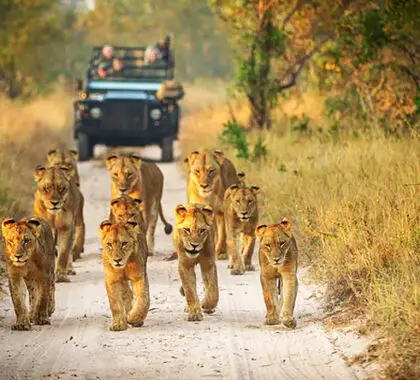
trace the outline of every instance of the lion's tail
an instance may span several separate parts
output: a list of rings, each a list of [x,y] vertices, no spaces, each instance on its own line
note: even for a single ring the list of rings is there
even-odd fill
[[[165,226],[164,229],[165,233],[168,235],[172,232],[173,228],[171,224],[167,222],[163,214],[162,205],[160,202],[159,207],[159,215],[161,219]]]

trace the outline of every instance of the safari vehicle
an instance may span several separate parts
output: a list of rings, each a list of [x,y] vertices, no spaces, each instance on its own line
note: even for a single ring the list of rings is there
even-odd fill
[[[93,67],[93,63],[103,47],[94,47],[89,67],[87,71],[85,81],[78,80],[78,99],[74,103],[74,136],[78,143],[79,161],[86,161],[93,157],[94,146],[100,144],[113,147],[120,146],[143,146],[158,144],[162,151],[162,161],[169,162],[173,160],[173,143],[177,138],[179,126],[180,109],[177,101],[183,96],[183,90],[176,95],[158,96],[160,91],[166,83],[176,83],[171,81],[173,69],[167,62],[161,60],[150,64],[144,64],[145,47],[114,47],[114,54],[123,63],[123,69],[116,74],[101,78],[97,76]]]

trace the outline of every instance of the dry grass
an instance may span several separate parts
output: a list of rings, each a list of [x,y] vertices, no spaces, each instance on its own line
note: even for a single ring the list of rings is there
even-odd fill
[[[275,130],[263,136],[270,153],[268,159],[262,164],[248,162],[234,158],[234,150],[224,146],[225,152],[236,164],[239,169],[247,173],[248,182],[260,185],[263,191],[261,199],[262,222],[274,222],[289,214],[299,231],[299,243],[303,258],[311,263],[313,276],[328,285],[330,302],[350,307],[367,315],[373,326],[388,339],[379,354],[388,369],[387,377],[406,379],[420,378],[419,354],[420,350],[420,171],[420,144],[418,139],[387,139],[379,134],[350,139],[309,138],[285,132],[292,113],[303,113],[320,118],[322,114],[322,102],[308,98],[301,102],[288,102],[279,113]],[[221,123],[229,118],[228,108],[221,106],[189,115],[184,124],[181,137],[181,148],[184,155],[193,149],[221,147],[217,136],[221,130]],[[246,116],[246,109],[237,108],[239,118]]]
[[[49,149],[56,147],[66,147],[71,140],[72,105],[70,96],[63,92],[59,91],[49,96],[35,99],[25,104],[0,99],[0,217],[10,213],[24,213],[32,211],[30,206],[33,192],[33,170],[36,165],[44,163],[46,154]]]

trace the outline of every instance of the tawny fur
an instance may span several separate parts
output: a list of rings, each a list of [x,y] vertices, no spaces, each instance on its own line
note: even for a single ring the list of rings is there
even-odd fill
[[[147,230],[146,225],[143,216],[143,203],[141,199],[136,199],[129,197],[131,196],[124,195],[120,196],[111,200],[110,208],[110,212],[109,219],[114,223],[122,223],[130,221],[138,223],[142,231],[146,236]]]
[[[203,319],[202,310],[206,313],[213,313],[218,303],[218,285],[214,243],[214,231],[213,226],[214,214],[211,207],[197,204],[189,204],[185,206],[180,205],[176,207],[175,213],[176,221],[173,237],[174,244],[179,258],[178,266],[180,278],[182,283],[181,294],[185,296],[187,304],[188,321],[199,321]],[[200,301],[197,295],[195,265],[200,265],[202,277],[204,284],[204,298],[200,306]]]
[[[191,152],[185,162],[188,166],[187,181],[187,194],[189,203],[197,203],[209,205],[213,208],[216,216],[216,221],[215,225],[217,229],[216,238],[217,238],[216,247],[216,257],[219,259],[227,259],[226,248],[226,235],[224,219],[224,211],[223,206],[224,194],[228,186],[240,183],[236,170],[233,164],[229,159],[225,158],[223,152],[216,150],[212,153],[208,152]]]
[[[252,259],[255,243],[255,231],[258,221],[258,211],[257,196],[260,188],[256,186],[246,187],[244,183],[240,185],[232,185],[226,190],[224,198],[224,216],[227,240],[227,244],[229,259],[229,266],[232,275],[239,275],[244,274],[245,270],[251,271],[256,270],[252,264]]]
[[[293,314],[294,310],[298,287],[298,282],[296,274],[298,263],[298,251],[295,239],[290,231],[291,225],[288,219],[284,218],[280,223],[269,226],[261,225],[256,228],[256,234],[259,240],[260,246],[259,256],[260,268],[260,277],[267,313],[266,312],[265,324],[272,325],[281,323],[288,328],[296,328],[296,321]]]
[[[34,175],[36,183],[36,190],[34,200],[34,211],[35,215],[45,218],[52,228],[55,240],[58,244],[58,256],[56,266],[56,282],[71,282],[67,274],[75,274],[72,268],[72,257],[79,257],[83,249],[85,233],[85,227],[83,219],[83,211],[84,199],[79,189],[71,178],[71,173],[65,169],[54,167],[37,166]]]
[[[172,231],[172,226],[168,223],[164,217],[161,204],[164,177],[161,171],[156,164],[142,161],[137,155],[112,155],[107,158],[106,163],[111,176],[112,184],[112,198],[116,198],[122,195],[127,195],[133,198],[137,198],[143,200],[143,218],[147,227],[147,231],[146,236],[149,255],[153,255],[154,251],[155,236],[155,232],[158,216],[159,215],[165,226],[165,233],[169,235]]]
[[[112,324],[110,328],[111,331],[119,331],[127,329],[127,323],[135,327],[139,327],[143,325],[149,309],[150,304],[149,285],[146,266],[147,264],[147,248],[145,236],[138,224],[134,222],[120,223],[113,224],[111,221],[107,220],[101,223],[100,228],[100,233],[103,249],[102,258],[105,275],[105,283],[112,315]]]
[[[32,217],[16,221],[11,218],[4,219],[2,223],[2,232],[5,245],[6,266],[10,292],[17,318],[16,323],[12,326],[12,330],[30,330],[31,322],[37,325],[45,325],[50,324],[49,318],[54,311],[55,305],[55,247],[52,231],[47,221],[39,217]],[[26,305],[26,289],[28,290],[30,311],[28,312]]]

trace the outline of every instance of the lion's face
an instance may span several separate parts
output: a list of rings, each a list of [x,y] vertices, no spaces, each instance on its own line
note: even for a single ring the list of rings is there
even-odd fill
[[[225,192],[225,199],[230,198],[233,209],[239,219],[243,222],[247,222],[255,212],[257,208],[257,195],[259,192],[259,187],[255,186],[248,187],[235,185],[231,185]]]
[[[72,178],[75,177],[77,166],[78,153],[74,150],[65,150],[55,149],[49,151],[47,157],[47,162],[49,166],[53,166],[63,168],[67,170],[70,174]]]
[[[256,229],[256,234],[259,239],[260,245],[260,249],[267,258],[270,264],[274,267],[282,267],[288,259],[288,255],[292,242],[292,234],[290,233],[291,223],[286,217],[280,223],[268,226],[266,225],[259,225]]]
[[[117,198],[116,198],[111,201],[111,212],[114,217],[117,223],[131,221],[136,221],[140,217],[142,217],[143,205],[142,200],[132,198],[126,195],[123,195]]]
[[[120,195],[129,194],[136,184],[140,181],[140,177],[139,172],[141,165],[141,161],[140,157],[134,155],[124,156],[111,155],[107,158],[106,163],[111,176],[112,181],[115,186],[119,191]]]
[[[6,218],[2,223],[2,231],[5,243],[6,251],[6,256],[16,267],[24,267],[31,257],[33,253],[37,248],[37,238],[40,228],[40,223],[36,218],[28,219],[30,218],[25,218],[18,222],[11,218]]]
[[[34,175],[37,187],[37,191],[48,212],[53,214],[59,212],[63,207],[67,199],[69,194],[71,173],[65,168],[52,167],[46,168],[43,166],[37,166]]]
[[[186,256],[190,258],[196,258],[201,252],[207,239],[213,223],[214,213],[211,207],[198,204],[189,204],[185,206],[181,205],[177,206],[175,211],[176,221],[176,228],[178,232],[178,235],[184,247]]]
[[[100,233],[103,250],[103,259],[107,261],[114,269],[124,269],[129,259],[138,249],[138,239],[139,227],[136,222],[120,223],[113,223],[108,220],[104,220],[100,226]]]
[[[190,179],[195,183],[200,195],[204,197],[212,193],[216,184],[220,179],[221,165],[223,164],[224,158],[223,152],[217,150],[212,153],[206,152],[201,153],[196,151],[192,152],[185,161],[188,166]]]

